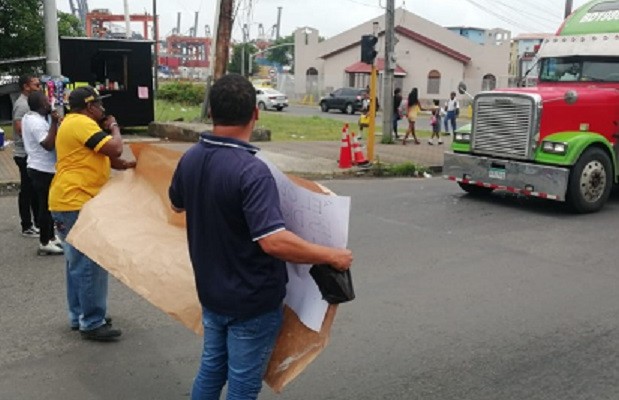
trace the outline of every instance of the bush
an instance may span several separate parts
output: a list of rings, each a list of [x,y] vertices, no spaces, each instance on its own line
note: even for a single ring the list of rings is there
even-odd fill
[[[205,86],[202,84],[196,84],[189,82],[178,81],[160,85],[157,95],[158,99],[166,100],[170,102],[179,103],[186,105],[198,105],[203,103],[205,91]]]

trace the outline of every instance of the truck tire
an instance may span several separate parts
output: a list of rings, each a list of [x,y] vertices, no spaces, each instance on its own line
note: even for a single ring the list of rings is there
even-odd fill
[[[490,194],[494,189],[486,187],[458,182],[458,183],[462,190],[463,190],[472,195],[478,195],[476,196],[486,195]]]
[[[320,103],[320,107],[322,112],[328,112],[329,110],[329,108],[326,102],[327,101],[324,101]]]
[[[266,111],[267,109],[266,104],[263,102],[259,102],[258,106],[261,111]]]
[[[352,115],[356,112],[355,111],[353,105],[351,103],[347,103],[345,107],[344,112],[345,113]]]
[[[609,197],[614,179],[613,178],[613,170],[610,158],[602,149],[594,147],[586,150],[581,156],[575,165],[571,168],[567,194],[567,202],[573,210],[579,213],[590,213],[599,211],[603,206]]]

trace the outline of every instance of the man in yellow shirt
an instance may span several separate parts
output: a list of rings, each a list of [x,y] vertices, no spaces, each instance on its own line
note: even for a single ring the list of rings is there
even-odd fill
[[[135,162],[129,162],[121,159],[123,144],[118,124],[113,116],[106,116],[102,103],[104,97],[91,87],[80,87],[71,92],[69,99],[70,112],[59,127],[56,140],[57,161],[56,174],[51,184],[49,195],[49,207],[55,221],[58,233],[64,241],[76,221],[83,205],[97,194],[110,177],[110,168],[123,170],[135,166]],[[89,340],[104,341],[114,340],[121,335],[121,331],[112,328],[110,319],[106,317],[108,282],[108,273],[97,264],[66,241],[63,245],[67,264],[67,294],[70,325],[73,330],[80,330],[82,337]]]

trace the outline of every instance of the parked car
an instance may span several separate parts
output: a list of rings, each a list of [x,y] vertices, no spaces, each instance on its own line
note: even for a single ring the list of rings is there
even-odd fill
[[[268,88],[256,88],[256,94],[257,104],[260,110],[274,109],[281,112],[284,108],[288,107],[288,99],[286,95],[274,89]]]
[[[319,102],[320,107],[323,112],[327,112],[332,109],[338,109],[347,114],[353,114],[358,111],[363,111],[364,108],[363,101],[367,93],[367,89],[347,88],[340,88],[331,93],[327,96],[321,98]],[[378,109],[378,98],[377,101],[377,111]]]

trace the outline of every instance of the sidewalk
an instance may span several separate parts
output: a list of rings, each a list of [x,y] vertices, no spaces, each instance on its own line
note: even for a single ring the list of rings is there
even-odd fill
[[[340,141],[300,142],[287,141],[285,142],[259,142],[253,143],[262,149],[266,157],[279,167],[282,171],[308,177],[338,177],[350,171],[338,168]],[[375,158],[383,163],[392,164],[411,162],[427,167],[436,172],[441,172],[443,163],[443,152],[448,149],[451,142],[451,136],[444,137],[445,144],[432,146],[427,144],[427,139],[418,146],[409,141],[405,147],[400,142],[390,145],[380,144],[381,137],[377,135],[375,147]],[[0,152],[0,195],[13,192],[17,189],[19,178],[18,169],[14,162],[12,145],[10,145]],[[142,139],[156,143],[165,143],[175,148],[186,149],[191,143],[171,143],[149,138]],[[142,140],[130,138],[126,141]],[[364,148],[364,155],[368,150]]]

